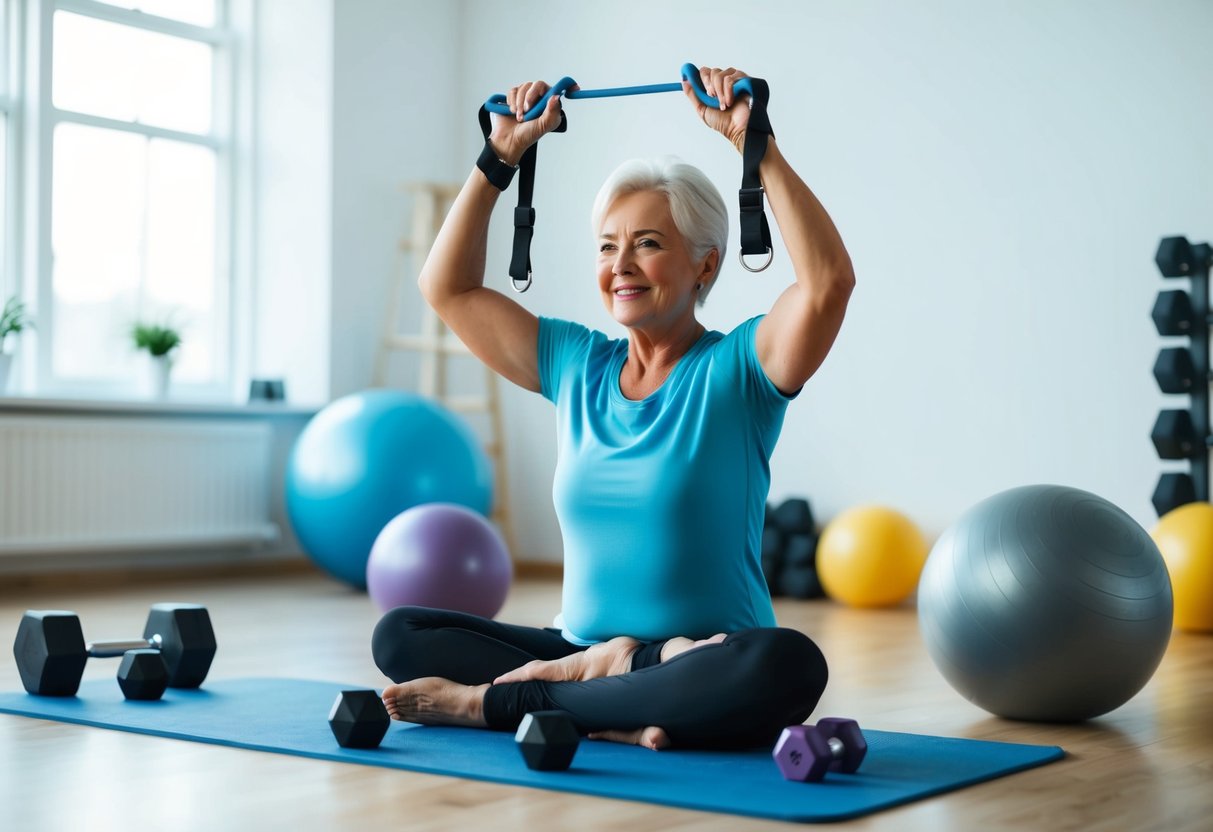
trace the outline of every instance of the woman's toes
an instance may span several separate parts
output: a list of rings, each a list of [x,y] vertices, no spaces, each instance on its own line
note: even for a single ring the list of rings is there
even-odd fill
[[[668,736],[662,728],[655,726],[651,726],[641,731],[639,745],[656,751],[668,748],[671,744]]]
[[[398,719],[398,708],[397,697],[401,685],[390,685],[384,689],[381,698],[390,717],[394,719]]]

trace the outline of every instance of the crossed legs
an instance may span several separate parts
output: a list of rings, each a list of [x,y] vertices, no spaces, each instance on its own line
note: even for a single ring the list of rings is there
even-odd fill
[[[513,730],[528,711],[555,709],[567,711],[583,733],[659,747],[663,746],[729,748],[772,744],[783,726],[803,722],[815,707],[828,678],[825,659],[814,643],[796,631],[778,628],[751,629],[699,641],[677,639],[649,644],[621,638],[587,649],[567,643],[556,631],[502,624],[466,614],[404,606],[386,614],[375,630],[372,647],[377,664],[396,684],[384,690],[385,703],[396,718],[425,723],[474,725],[499,730]]]

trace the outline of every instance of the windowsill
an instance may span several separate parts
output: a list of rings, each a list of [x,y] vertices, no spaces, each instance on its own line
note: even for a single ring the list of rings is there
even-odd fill
[[[30,396],[0,396],[0,413],[75,413],[176,416],[285,417],[310,417],[321,409],[321,405],[302,405],[283,402],[229,403],[179,400],[65,399]]]

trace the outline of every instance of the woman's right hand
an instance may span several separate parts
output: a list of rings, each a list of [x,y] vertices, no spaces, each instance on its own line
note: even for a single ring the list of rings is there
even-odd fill
[[[494,150],[502,160],[516,166],[525,152],[542,137],[559,126],[561,119],[560,95],[552,95],[540,116],[530,121],[523,121],[524,116],[552,87],[544,81],[532,81],[513,87],[506,93],[507,105],[514,114],[513,118],[492,114],[493,127],[489,139]]]

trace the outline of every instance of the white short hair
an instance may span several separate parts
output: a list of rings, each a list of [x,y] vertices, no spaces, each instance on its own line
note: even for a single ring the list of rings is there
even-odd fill
[[[594,236],[599,236],[606,212],[618,197],[634,192],[651,191],[666,194],[675,226],[686,242],[692,258],[700,261],[714,248],[719,252],[718,266],[699,293],[697,304],[702,305],[713,287],[725,255],[729,223],[727,209],[719,191],[701,170],[674,157],[649,158],[625,161],[610,174],[600,189],[594,203],[591,220]]]

